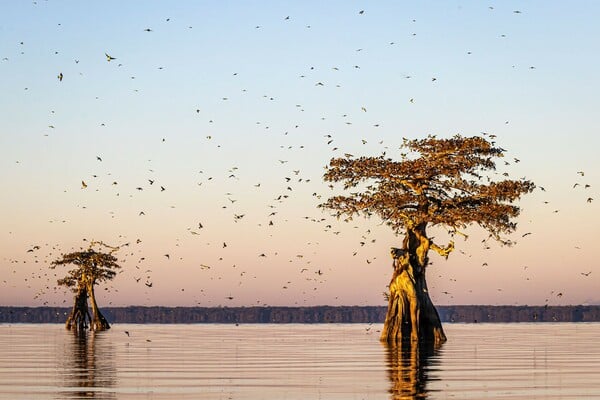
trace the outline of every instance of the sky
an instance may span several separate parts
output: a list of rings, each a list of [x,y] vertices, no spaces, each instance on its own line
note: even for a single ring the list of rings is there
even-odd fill
[[[435,305],[466,304],[533,305],[600,304],[600,271],[594,249],[600,236],[600,137],[597,126],[600,54],[600,3],[592,1],[452,2],[276,1],[85,2],[81,1],[0,2],[0,239],[0,305],[71,305],[72,294],[54,284],[68,268],[48,269],[51,262],[66,253],[87,247],[91,239],[122,247],[117,254],[122,268],[114,281],[97,287],[99,305],[237,306],[386,305],[383,295],[392,273],[389,247],[401,247],[401,240],[375,217],[342,222],[316,206],[338,192],[321,179],[330,158],[344,155],[400,157],[402,138],[469,136],[491,133],[506,153],[497,167],[515,179],[526,177],[539,187],[517,203],[522,209],[512,248],[482,241],[487,234],[474,225],[447,260],[432,253],[426,278]],[[434,228],[428,233],[444,241]]]

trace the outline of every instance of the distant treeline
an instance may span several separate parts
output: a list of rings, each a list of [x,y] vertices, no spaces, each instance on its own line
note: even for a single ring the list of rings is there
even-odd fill
[[[303,307],[233,307],[215,308],[193,307],[130,306],[102,308],[102,311],[111,323],[372,323],[383,323],[387,307],[379,306],[325,306]],[[586,322],[600,321],[600,306],[498,306],[476,305],[437,306],[443,322]],[[0,311],[0,323],[64,323],[71,308],[57,307],[21,307],[1,306]]]

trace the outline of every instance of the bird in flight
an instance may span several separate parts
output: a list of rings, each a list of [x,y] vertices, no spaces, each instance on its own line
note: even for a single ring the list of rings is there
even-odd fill
[[[105,53],[106,59],[107,57],[107,62],[111,62],[109,61],[113,60],[117,59],[111,56],[107,53]]]
[[[59,81],[63,82],[62,81],[63,79],[63,76],[62,72],[60,72],[57,77]]]
[[[81,182],[82,186],[82,190],[83,189],[87,188],[87,184],[82,180]]]

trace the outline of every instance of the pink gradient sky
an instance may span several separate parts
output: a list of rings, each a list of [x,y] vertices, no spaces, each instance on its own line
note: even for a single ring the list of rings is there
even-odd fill
[[[97,288],[101,305],[381,305],[390,274],[389,248],[402,242],[375,219],[340,223],[316,206],[333,193],[322,180],[323,168],[332,156],[396,154],[403,137],[495,134],[497,143],[507,150],[508,165],[498,166],[515,178],[525,176],[544,188],[524,198],[513,248],[481,244],[485,234],[475,227],[446,262],[432,253],[428,281],[435,304],[567,304],[600,303],[600,271],[594,252],[600,234],[600,171],[596,114],[598,107],[599,29],[595,20],[600,4],[586,2],[564,4],[543,2],[484,4],[479,2],[398,4],[347,2],[178,3],[124,4],[110,1],[100,3],[13,2],[0,4],[0,70],[3,95],[0,99],[0,269],[0,305],[62,305],[71,303],[71,294],[53,290],[57,276],[47,266],[62,253],[85,247],[84,239],[102,240],[112,245],[131,243],[118,252],[124,269],[111,284]],[[442,232],[429,231],[440,243],[447,239]],[[108,63],[105,52],[116,58]]]

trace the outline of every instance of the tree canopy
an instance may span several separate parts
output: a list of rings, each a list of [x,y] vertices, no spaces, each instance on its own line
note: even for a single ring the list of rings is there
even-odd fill
[[[407,229],[421,224],[440,225],[455,233],[474,223],[488,231],[495,239],[508,243],[500,236],[516,230],[516,223],[512,220],[520,214],[520,208],[512,203],[535,188],[534,183],[528,180],[493,179],[485,172],[496,171],[495,159],[503,157],[505,150],[481,136],[465,137],[458,135],[448,139],[439,139],[434,136],[429,136],[423,139],[404,140],[402,148],[406,149],[400,162],[384,156],[355,158],[349,157],[332,159],[324,176],[325,181],[343,182],[345,190],[359,188],[348,195],[333,196],[319,207],[334,210],[337,217],[346,216],[351,219],[355,215],[362,214],[368,216],[377,215],[398,234]],[[508,175],[498,175],[503,178]]]
[[[93,249],[93,246],[98,243],[93,242],[87,250],[63,254],[61,258],[52,262],[50,268],[53,269],[60,265],[72,264],[76,267],[71,269],[64,278],[58,280],[58,285],[69,287],[76,291],[78,286],[83,282],[88,282],[93,285],[105,281],[111,280],[117,275],[117,270],[121,268],[117,263],[117,259],[112,253],[118,248],[115,248],[107,254]]]

